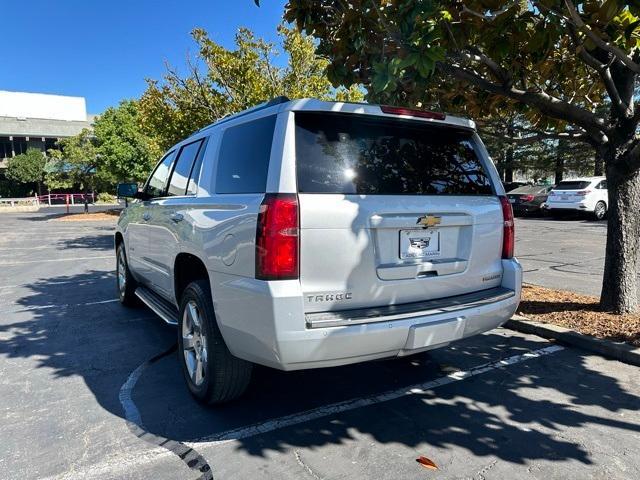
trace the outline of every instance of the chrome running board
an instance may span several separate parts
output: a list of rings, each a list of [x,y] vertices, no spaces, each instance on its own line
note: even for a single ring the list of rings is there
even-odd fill
[[[178,311],[168,302],[147,288],[140,286],[134,291],[136,296],[165,322],[170,325],[177,325]]]

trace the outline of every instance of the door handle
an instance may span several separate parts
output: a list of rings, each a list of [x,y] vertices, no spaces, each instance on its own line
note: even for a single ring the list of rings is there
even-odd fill
[[[144,221],[149,221],[151,218],[151,214],[147,212],[144,212],[142,217]]]
[[[183,220],[183,215],[179,213],[173,213],[170,215],[170,219],[174,222],[177,223]]]

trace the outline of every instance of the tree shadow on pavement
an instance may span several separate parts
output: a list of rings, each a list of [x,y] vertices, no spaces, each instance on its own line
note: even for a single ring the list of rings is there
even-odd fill
[[[104,229],[108,229],[109,235],[102,234],[88,235],[58,241],[58,246],[65,249],[87,249],[99,251],[114,251],[113,227],[104,227]]]
[[[618,380],[589,367],[589,356],[573,349],[564,351],[495,370],[421,394],[410,395],[379,405],[350,411],[237,441],[237,448],[254,456],[264,457],[271,451],[344,444],[357,433],[365,434],[381,444],[401,444],[414,448],[423,444],[445,448],[456,446],[480,457],[491,455],[516,465],[537,459],[562,462],[572,459],[586,465],[592,462],[589,452],[577,441],[561,434],[568,429],[594,426],[639,434],[638,416],[620,414],[640,410],[640,399]],[[266,368],[256,368],[251,388],[243,399],[224,407],[206,408],[193,401],[184,384],[175,353],[153,364],[140,379],[132,396],[148,432],[176,441],[193,442],[221,432],[330,404],[433,380],[451,373],[547,346],[538,339],[513,336],[494,331],[433,352],[397,360],[382,361],[343,367],[286,373]],[[0,359],[31,358],[54,378],[81,376],[100,407],[124,419],[124,413],[118,398],[120,388],[134,368],[173,345],[177,334],[145,308],[127,309],[114,302],[88,306],[54,285],[75,285],[86,292],[85,302],[114,290],[113,277],[97,271],[35,282],[30,286],[31,294],[18,300],[16,309],[4,315],[0,327]],[[64,422],[65,414],[54,406],[48,415],[60,415],[59,422]],[[21,372],[8,373],[13,383],[19,383]]]

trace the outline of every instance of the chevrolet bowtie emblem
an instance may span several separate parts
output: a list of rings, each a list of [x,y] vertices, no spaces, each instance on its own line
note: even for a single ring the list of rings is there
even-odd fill
[[[441,218],[440,216],[428,215],[424,215],[426,216],[419,217],[417,223],[419,225],[421,225],[425,227],[432,227],[441,224]]]

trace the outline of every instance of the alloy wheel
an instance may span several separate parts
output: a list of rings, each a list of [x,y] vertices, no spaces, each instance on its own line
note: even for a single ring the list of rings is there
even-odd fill
[[[182,327],[183,353],[186,367],[190,378],[194,385],[200,386],[205,379],[207,363],[208,359],[206,337],[200,311],[195,301],[189,301],[184,310],[183,315]]]
[[[126,289],[126,284],[127,280],[126,275],[126,260],[124,250],[123,248],[120,248],[118,252],[117,271],[117,275],[118,287],[121,298],[124,294]]]

